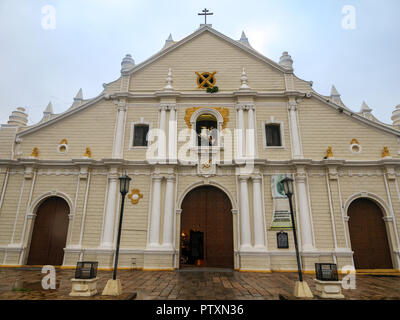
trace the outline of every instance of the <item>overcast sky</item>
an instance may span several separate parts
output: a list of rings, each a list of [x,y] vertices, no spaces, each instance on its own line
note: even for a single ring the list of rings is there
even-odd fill
[[[392,111],[400,102],[400,65],[399,61],[400,43],[400,0],[394,0],[249,0],[243,1],[227,0],[164,0],[0,0],[0,123],[6,123],[11,112],[17,107],[26,107],[30,125],[39,121],[48,102],[52,101],[55,113],[62,113],[71,105],[78,90],[82,88],[85,99],[97,96],[102,90],[102,84],[119,78],[121,59],[129,52],[138,64],[161,49],[170,32],[176,42],[196,30],[204,18],[197,15],[205,6],[215,14],[207,19],[215,29],[234,39],[239,39],[243,29],[246,33],[252,46],[270,59],[278,62],[283,51],[288,51],[294,61],[295,74],[305,80],[314,82],[314,89],[321,94],[329,95],[332,84],[336,86],[345,104],[353,110],[358,111],[364,99],[373,110],[373,114],[380,120],[389,124]],[[55,8],[55,20],[50,20],[48,6]],[[342,11],[345,5],[355,9],[355,21],[351,11]]]

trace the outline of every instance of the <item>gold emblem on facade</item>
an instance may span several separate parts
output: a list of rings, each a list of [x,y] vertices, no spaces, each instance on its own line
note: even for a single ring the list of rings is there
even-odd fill
[[[359,145],[359,141],[355,138],[354,137],[350,143],[351,145],[354,144],[355,144]]]
[[[211,107],[211,109],[213,109],[219,112],[221,115],[223,119],[222,129],[225,129],[227,124],[229,121],[229,110],[228,108],[218,107]],[[192,126],[190,120],[194,112],[203,107],[194,107],[192,108],[187,108],[185,111],[185,115],[184,119],[188,127],[188,128],[192,128]]]
[[[128,196],[128,197],[131,201],[132,204],[136,204],[140,201],[139,200],[143,198],[143,194],[141,194],[139,189],[132,189],[131,193]]]
[[[208,162],[204,162],[202,165],[202,169],[208,169],[210,168],[212,164],[212,160],[210,158]]]
[[[198,77],[197,78],[197,82],[198,88],[206,89],[208,88],[212,88],[214,87],[216,83],[216,79],[215,77],[216,71],[215,71],[211,73],[209,72],[202,72],[204,73],[195,72]]]
[[[38,158],[39,154],[39,151],[37,147],[34,147],[32,152],[30,156],[36,158]]]
[[[59,145],[63,145],[63,144],[67,145],[68,143],[67,139],[62,139],[59,144]]]
[[[333,158],[333,153],[332,148],[333,147],[329,146],[326,152],[326,158]]]
[[[91,149],[87,147],[85,152],[84,157],[91,158],[92,156]]]
[[[389,150],[387,146],[385,146],[382,153],[382,158],[389,157],[391,156]]]

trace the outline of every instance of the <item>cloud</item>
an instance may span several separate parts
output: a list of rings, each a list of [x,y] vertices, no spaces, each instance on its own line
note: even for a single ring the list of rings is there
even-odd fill
[[[270,50],[269,49],[273,42],[276,42],[279,37],[279,31],[276,25],[268,24],[270,25],[256,26],[251,26],[246,28],[245,33],[249,40],[250,44],[253,48],[261,53],[267,57]]]

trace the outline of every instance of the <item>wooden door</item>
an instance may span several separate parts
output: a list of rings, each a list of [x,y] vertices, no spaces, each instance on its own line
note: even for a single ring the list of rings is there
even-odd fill
[[[66,243],[69,219],[68,217],[69,211],[69,206],[63,199],[56,197],[51,197],[43,202],[40,206],[37,211],[32,237],[29,255],[27,265],[63,265],[64,250]]]
[[[189,193],[184,200],[182,207],[181,233],[186,235],[190,234],[190,230],[199,231],[204,233],[204,258],[201,262],[201,266],[210,267],[233,268],[233,223],[231,209],[231,202],[224,192],[217,188],[208,186],[197,188]]]
[[[382,212],[378,205],[372,201],[367,199],[356,199],[350,206],[348,210],[349,220],[349,229],[352,249],[354,252],[354,261],[356,269],[391,269],[393,268],[386,230]]]

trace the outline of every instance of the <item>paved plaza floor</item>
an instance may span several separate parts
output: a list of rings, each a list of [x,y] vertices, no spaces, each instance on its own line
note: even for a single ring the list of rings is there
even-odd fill
[[[273,300],[295,299],[293,295],[294,284],[297,279],[297,273],[256,273],[214,269],[203,271],[184,270],[180,271],[155,271],[119,270],[118,275],[123,287],[123,294],[118,297],[101,296],[101,293],[108,279],[112,277],[112,271],[98,271],[98,295],[86,298],[70,297],[71,285],[70,279],[74,277],[74,270],[56,269],[56,290],[44,290],[41,285],[41,280],[46,275],[41,273],[41,269],[29,270],[18,268],[0,268],[0,300],[20,299],[35,300],[68,300],[72,299],[87,300],[130,300],[135,291],[137,295],[136,300],[151,300],[155,299],[172,300]],[[356,274],[356,289],[342,290],[347,300],[400,300],[400,274],[361,275]],[[314,275],[307,274],[303,277],[308,283],[313,293],[315,293]]]

